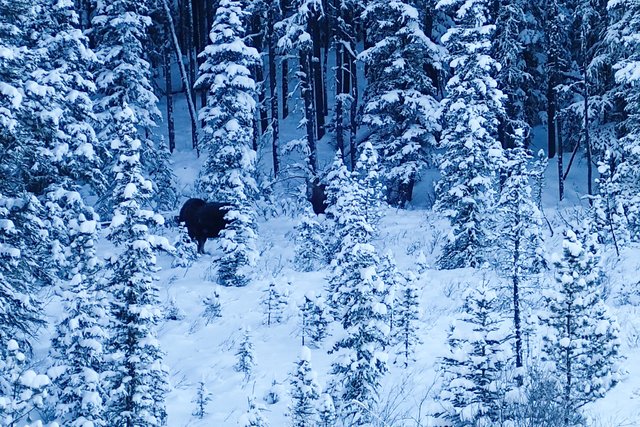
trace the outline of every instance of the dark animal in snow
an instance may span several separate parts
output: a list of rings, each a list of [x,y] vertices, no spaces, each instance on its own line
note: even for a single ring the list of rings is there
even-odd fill
[[[310,195],[308,198],[312,205],[313,210],[316,215],[324,214],[326,210],[326,185],[318,183],[317,181],[311,184],[311,190]]]
[[[185,202],[180,211],[178,219],[179,224],[185,223],[190,238],[196,241],[199,253],[204,253],[204,246],[207,239],[218,237],[220,233],[229,222],[225,217],[230,204],[215,202],[207,202],[201,199],[195,198],[191,198]]]

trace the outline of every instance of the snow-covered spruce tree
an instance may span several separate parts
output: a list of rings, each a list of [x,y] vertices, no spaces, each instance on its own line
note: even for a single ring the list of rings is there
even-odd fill
[[[69,229],[72,267],[72,277],[63,294],[64,316],[57,325],[51,347],[51,356],[54,362],[48,373],[53,383],[52,392],[56,397],[56,406],[55,410],[58,421],[65,425],[78,427],[90,424],[97,427],[107,425],[107,420],[103,412],[103,402],[106,398],[105,389],[101,377],[105,370],[104,344],[107,340],[107,332],[104,327],[107,322],[109,312],[106,299],[97,275],[103,266],[96,255],[98,217],[90,208],[85,208],[78,216],[67,223]]]
[[[317,376],[311,365],[311,352],[308,347],[303,345],[300,356],[296,364],[296,369],[292,376],[290,383],[290,388],[291,402],[288,409],[288,414],[291,420],[289,424],[292,427],[309,427],[316,426],[318,422],[317,417],[317,405],[320,395],[320,389],[317,380]]]
[[[111,295],[111,313],[112,319],[108,349],[110,355],[108,385],[110,398],[105,405],[105,415],[110,424],[129,426],[161,426],[166,424],[165,398],[167,373],[162,363],[163,355],[156,337],[156,325],[161,316],[154,276],[156,269],[156,259],[148,227],[161,219],[150,210],[145,210],[144,206],[149,202],[153,187],[152,183],[144,177],[140,157],[143,143],[137,138],[136,119],[133,111],[125,104],[119,113],[114,116],[118,136],[110,141],[116,160],[113,172],[115,180],[112,198],[115,203],[115,209],[107,237],[121,250],[112,266],[113,273],[106,288]]]
[[[598,163],[598,170],[600,177],[596,180],[597,186],[597,195],[593,198],[592,212],[593,216],[599,236],[599,242],[606,244],[613,244],[618,254],[620,249],[628,244],[630,239],[626,214],[625,209],[621,195],[621,187],[616,179],[620,176],[615,174],[615,160],[609,150],[606,150],[603,161]]]
[[[241,416],[237,426],[242,427],[269,427],[269,424],[266,418],[262,413],[264,408],[259,407],[256,402],[254,398],[248,398],[248,409],[246,413]]]
[[[562,257],[555,261],[556,273],[556,288],[547,290],[544,295],[545,305],[547,309],[540,319],[541,323],[545,328],[543,335],[542,361],[548,363],[548,369],[555,374],[558,389],[556,398],[564,410],[563,426],[572,426],[578,415],[580,409],[586,404],[604,396],[618,381],[618,366],[621,356],[619,352],[619,328],[615,319],[608,311],[602,300],[601,291],[601,272],[598,265],[599,257],[596,236],[585,227],[578,236],[572,229],[565,232]]]
[[[379,157],[376,150],[370,142],[366,141],[360,146],[360,152],[356,166],[355,171],[357,179],[365,194],[365,215],[368,222],[374,226],[378,225],[382,215],[381,209],[382,207],[385,187],[383,186],[379,162]]]
[[[492,244],[491,210],[495,204],[497,180],[503,157],[501,147],[496,138],[497,133],[498,117],[504,114],[502,103],[503,96],[493,76],[500,66],[490,55],[491,47],[491,36],[495,29],[489,15],[493,0],[442,0],[437,3],[438,8],[449,10],[455,18],[456,25],[447,31],[442,40],[449,52],[453,75],[447,84],[447,97],[443,101],[443,127],[441,145],[444,151],[440,163],[441,179],[436,187],[437,199],[436,208],[450,219],[453,228],[439,261],[441,268],[479,267],[485,263],[488,249]]]
[[[163,149],[153,139],[153,133],[161,116],[158,106],[158,99],[154,93],[151,81],[151,66],[147,60],[148,30],[152,23],[150,18],[151,0],[114,0],[110,1],[98,1],[92,20],[92,34],[98,60],[98,64],[94,72],[98,98],[95,103],[98,137],[105,144],[113,140],[119,132],[116,116],[120,115],[124,104],[127,104],[137,119],[135,137],[141,142],[140,153],[141,171],[152,179],[154,187],[152,197],[159,208],[169,207],[175,196],[170,168],[165,162],[166,158],[160,154]],[[113,188],[109,188],[104,195],[101,206],[105,212],[109,212],[118,203],[110,198],[114,195]],[[109,153],[110,157],[105,163],[118,162],[117,153]],[[109,175],[108,182],[115,186],[115,177]],[[111,147],[105,146],[104,150],[111,152]]]
[[[332,264],[327,295],[331,296],[336,319],[340,322],[344,330],[344,337],[334,345],[334,352],[338,355],[332,365],[332,394],[337,398],[336,402],[340,416],[344,423],[352,426],[369,425],[372,420],[372,412],[377,402],[381,379],[387,370],[387,355],[385,351],[389,338],[388,310],[384,300],[385,286],[378,273],[379,260],[374,247],[371,243],[374,229],[367,221],[364,210],[365,190],[354,179],[347,179],[344,186],[338,191],[335,203],[331,208],[338,228],[337,234],[341,237],[339,250]]]
[[[493,40],[492,56],[500,63],[501,67],[496,76],[498,87],[504,94],[504,116],[500,117],[499,138],[503,148],[513,148],[520,144],[527,146],[527,142],[530,132],[530,127],[526,119],[526,107],[527,93],[531,93],[532,76],[528,74],[524,55],[525,47],[522,39],[527,23],[527,18],[522,0],[500,0],[496,18],[496,31]]]
[[[320,343],[322,343],[328,335],[328,327],[331,320],[328,310],[323,298],[310,293],[304,296],[304,301],[300,308],[301,325],[300,329],[302,340],[302,345],[314,348],[318,348]]]
[[[280,290],[277,285],[275,279],[269,281],[268,288],[263,291],[263,295],[261,302],[264,312],[264,323],[268,326],[281,323],[284,319],[284,312],[287,302],[285,293]]]
[[[326,243],[327,236],[326,223],[319,221],[317,216],[308,208],[304,213],[299,223],[296,227],[294,264],[297,270],[303,272],[316,271],[325,266],[329,263],[329,254]]]
[[[238,0],[221,0],[209,35],[211,42],[200,55],[203,61],[196,87],[207,88],[207,104],[200,112],[200,119],[206,122],[200,143],[202,150],[209,152],[200,174],[199,181],[200,190],[208,199],[228,203],[230,207],[225,217],[232,222],[220,233],[221,246],[224,253],[219,263],[218,282],[225,286],[245,286],[249,281],[250,271],[257,257],[255,246],[256,232],[255,208],[252,203],[257,189],[254,177],[256,152],[252,149],[256,103],[254,99],[256,88],[250,70],[253,65],[260,62],[259,53],[253,48],[247,47],[243,40],[245,33],[242,23],[245,14]]]
[[[530,157],[523,147],[522,132],[517,129],[512,136],[515,147],[510,149],[506,153],[507,160],[505,166],[506,179],[502,187],[498,208],[500,228],[498,231],[500,246],[497,250],[497,262],[501,271],[511,281],[512,291],[512,301],[515,347],[515,365],[517,369],[523,368],[522,349],[521,308],[522,288],[527,286],[527,280],[535,277],[546,265],[543,253],[543,242],[541,232],[541,215],[532,197],[531,187],[529,182],[531,173],[527,170],[527,163]]]
[[[20,425],[32,411],[43,406],[50,380],[46,375],[38,374],[27,366],[28,358],[20,349],[18,342],[13,339],[6,340],[0,336],[0,426],[13,426]]]
[[[25,106],[30,120],[25,120],[32,138],[38,141],[40,148],[29,171],[32,187],[39,194],[52,184],[62,184],[65,179],[77,184],[90,184],[95,192],[100,193],[104,190],[105,180],[101,170],[104,153],[98,143],[93,126],[94,121],[92,96],[96,89],[90,69],[97,62],[94,53],[88,46],[88,39],[77,26],[79,19],[71,0],[36,0],[37,13],[31,24],[31,39],[35,42],[29,53],[31,69],[26,87]]]
[[[622,98],[616,101],[624,105],[624,119],[619,128],[621,135],[616,145],[610,148],[612,166],[610,181],[616,184],[616,193],[611,204],[615,206],[621,206],[623,210],[631,240],[640,242],[640,197],[637,190],[640,179],[640,151],[638,147],[640,143],[640,82],[638,75],[640,56],[640,42],[636,36],[640,28],[640,4],[634,0],[609,1],[609,9],[611,20],[606,37],[613,58],[616,84],[612,92]]]
[[[336,410],[331,395],[325,392],[320,398],[320,402],[318,410],[318,421],[319,419],[318,427],[333,427],[337,424],[337,419]]]
[[[506,368],[510,358],[510,350],[507,342],[508,334],[497,311],[496,293],[482,285],[476,289],[472,289],[466,297],[462,314],[452,326],[448,336],[448,352],[441,362],[443,381],[440,401],[443,407],[442,417],[449,421],[454,427],[471,426],[487,426],[502,425],[505,420],[502,406],[509,385],[504,381]]]
[[[427,71],[427,67],[440,68],[441,49],[423,32],[418,11],[410,1],[373,0],[368,3],[363,14],[371,47],[360,54],[359,58],[366,64],[367,84],[365,95],[364,114],[361,121],[373,131],[367,140],[380,153],[382,172],[387,191],[387,199],[392,205],[403,206],[412,199],[413,187],[419,172],[425,162],[424,148],[430,151],[435,147],[435,135],[439,130],[439,105],[435,98],[436,90]]]
[[[398,294],[395,308],[394,331],[394,342],[398,347],[397,354],[403,361],[404,368],[407,368],[410,363],[415,362],[415,347],[423,342],[418,335],[419,323],[419,303],[417,283],[417,278],[413,273],[409,272],[397,291]]]
[[[234,367],[237,372],[243,373],[245,382],[249,380],[252,377],[255,366],[255,358],[251,333],[250,329],[248,327],[244,329],[242,341],[241,341],[236,353],[237,361]]]
[[[197,248],[197,244],[189,237],[186,225],[182,224],[179,227],[179,234],[175,244],[176,249],[172,263],[172,267],[180,267],[189,268],[198,257]]]

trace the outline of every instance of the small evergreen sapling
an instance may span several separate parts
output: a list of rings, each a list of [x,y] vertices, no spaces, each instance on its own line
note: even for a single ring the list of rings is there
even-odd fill
[[[257,405],[254,398],[248,398],[248,409],[246,413],[242,415],[239,421],[239,427],[269,427],[269,424],[266,418],[263,414],[263,409]]]
[[[415,347],[422,343],[418,333],[419,325],[419,305],[417,283],[417,277],[410,271],[398,290],[398,299],[396,304],[395,329],[395,342],[398,346],[398,354],[403,360],[403,365],[406,369],[410,363],[415,362]]]
[[[327,307],[323,299],[310,293],[305,295],[303,304],[300,306],[301,328],[302,345],[318,348],[320,343],[322,343],[328,334],[327,329],[331,320]]]
[[[464,310],[460,318],[451,328],[448,338],[448,354],[440,361],[443,374],[443,388],[440,394],[440,401],[444,409],[443,417],[455,426],[488,426],[497,425],[503,418],[501,407],[504,397],[508,390],[503,380],[506,367],[510,357],[510,350],[507,342],[508,336],[497,310],[496,294],[483,285],[477,289],[471,291],[465,299]]]
[[[237,362],[234,368],[236,371],[244,374],[244,380],[249,381],[252,377],[255,366],[255,358],[251,332],[249,328],[245,328],[242,340],[236,354]]]
[[[327,231],[325,226],[312,211],[307,209],[299,223],[296,227],[295,250],[294,265],[297,270],[303,272],[316,271],[325,266],[329,263],[329,254],[326,243],[326,237]]]
[[[211,401],[211,394],[207,389],[203,378],[198,382],[198,386],[196,396],[193,401],[196,406],[194,411],[192,415],[202,420],[206,414],[206,408],[207,404]]]
[[[212,322],[221,317],[221,307],[220,296],[217,290],[214,290],[211,294],[203,299],[203,304],[205,307],[203,314],[203,316],[207,325]]]
[[[269,282],[269,286],[263,293],[263,297],[261,302],[263,306],[265,319],[264,318],[264,323],[268,326],[281,323],[284,319],[284,311],[287,305],[286,294],[279,289],[274,279]]]
[[[577,417],[580,409],[586,404],[604,396],[619,380],[618,365],[621,358],[620,353],[619,327],[614,317],[610,314],[601,297],[601,272],[598,265],[599,257],[596,237],[585,227],[578,236],[573,230],[567,230],[565,234],[562,257],[555,261],[556,271],[556,289],[547,290],[544,295],[547,311],[541,318],[541,322],[546,328],[543,338],[542,359],[555,374],[558,388],[557,398],[564,410],[564,424],[568,425]]]
[[[289,407],[290,427],[311,427],[317,425],[317,404],[319,397],[319,386],[317,382],[317,374],[312,370],[311,363],[311,353],[308,347],[303,345],[299,359],[296,364],[296,370],[293,374],[290,384],[291,403]]]
[[[197,248],[197,244],[189,236],[185,225],[181,224],[179,228],[179,234],[175,244],[175,251],[174,258],[172,262],[172,268],[180,267],[189,268],[198,257]]]

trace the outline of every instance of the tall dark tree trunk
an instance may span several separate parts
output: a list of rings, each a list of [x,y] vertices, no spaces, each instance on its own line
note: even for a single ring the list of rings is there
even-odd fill
[[[284,56],[281,61],[281,73],[282,73],[281,77],[282,97],[282,119],[286,119],[289,113],[288,104],[288,95],[289,90],[288,83],[288,73],[289,75],[288,59]]]
[[[165,87],[167,107],[166,108],[166,119],[168,132],[169,150],[172,154],[176,146],[175,135],[175,127],[173,109],[174,111],[173,98],[172,76],[171,67],[171,54],[170,41],[164,44],[163,55],[163,71],[165,79]],[[171,30],[167,29],[167,33]]]
[[[555,85],[555,81],[550,74],[547,90],[547,113],[548,147],[548,157],[553,158],[556,153],[556,108]]]
[[[268,67],[269,73],[270,101],[271,119],[270,123],[271,129],[272,153],[273,167],[274,177],[277,177],[279,172],[279,157],[278,153],[279,137],[279,117],[278,104],[277,81],[276,56],[277,38],[274,30],[274,26],[276,19],[276,5],[270,4],[267,14],[267,27],[266,38],[268,45]]]
[[[520,273],[518,266],[520,263],[520,250],[519,239],[515,239],[513,262],[513,273],[512,282],[513,290],[514,322],[515,353],[515,363],[517,372],[516,375],[516,382],[518,386],[522,386],[523,380],[520,370],[523,365],[522,334],[521,325],[520,302],[520,293],[519,289],[520,285]]]
[[[337,43],[335,47],[335,57],[336,67],[335,69],[336,77],[335,119],[335,127],[337,148],[340,150],[342,156],[344,157],[345,149],[344,145],[343,100],[344,96],[343,91],[344,69],[343,64],[343,53],[344,47],[341,43]]]
[[[322,69],[322,64],[321,45],[322,45],[320,28],[322,17],[316,12],[310,18],[308,29],[312,39],[313,49],[313,54],[311,62],[312,75],[314,100],[316,129],[317,139],[321,139],[324,135],[325,131],[324,106],[324,93]]]
[[[559,200],[563,200],[564,196],[564,176],[563,155],[563,151],[562,124],[562,120],[558,117],[556,121],[557,133],[557,148],[558,148],[557,152],[558,172],[559,176],[558,180],[559,190]]]
[[[189,86],[184,89],[190,91],[191,98],[195,107],[196,97],[196,93],[194,85],[196,80],[197,70],[197,64],[194,40],[194,17],[192,4],[192,0],[185,0],[186,5],[185,22],[186,26],[185,30],[186,36],[186,44],[185,51],[188,61],[189,79],[190,77]],[[197,149],[197,120],[192,123],[192,138],[193,148]]]
[[[358,120],[358,116],[357,112],[358,108],[358,95],[359,97],[358,88],[357,64],[352,54],[347,53],[349,59],[350,71],[351,94],[350,117],[350,161],[352,170],[355,170],[357,155],[357,142]],[[353,52],[355,52],[355,39],[352,46]]]
[[[312,72],[312,67],[311,63],[312,59],[311,52],[302,49],[299,53],[299,64],[300,68],[299,75],[301,92],[304,103],[304,110],[306,125],[306,134],[309,151],[309,163],[311,175],[315,177],[317,173],[317,151],[315,133],[315,114],[314,107],[313,90],[311,78]]]
[[[258,93],[258,109],[260,120],[260,134],[263,135],[267,130],[269,124],[268,119],[265,88],[264,73],[264,64],[261,62],[255,65],[253,72],[255,81],[256,81]],[[252,44],[259,52],[263,52],[264,48],[263,44],[264,36],[262,28],[263,23],[260,14],[254,14],[251,21],[252,33],[253,35]]]

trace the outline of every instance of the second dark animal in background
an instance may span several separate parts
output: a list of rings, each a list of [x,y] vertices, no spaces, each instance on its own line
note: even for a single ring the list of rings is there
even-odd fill
[[[186,201],[180,211],[178,222],[186,225],[190,237],[197,242],[198,250],[199,253],[204,253],[204,246],[207,239],[218,237],[221,232],[229,222],[225,218],[229,204],[214,202],[207,202],[201,199],[195,198],[191,198]]]

